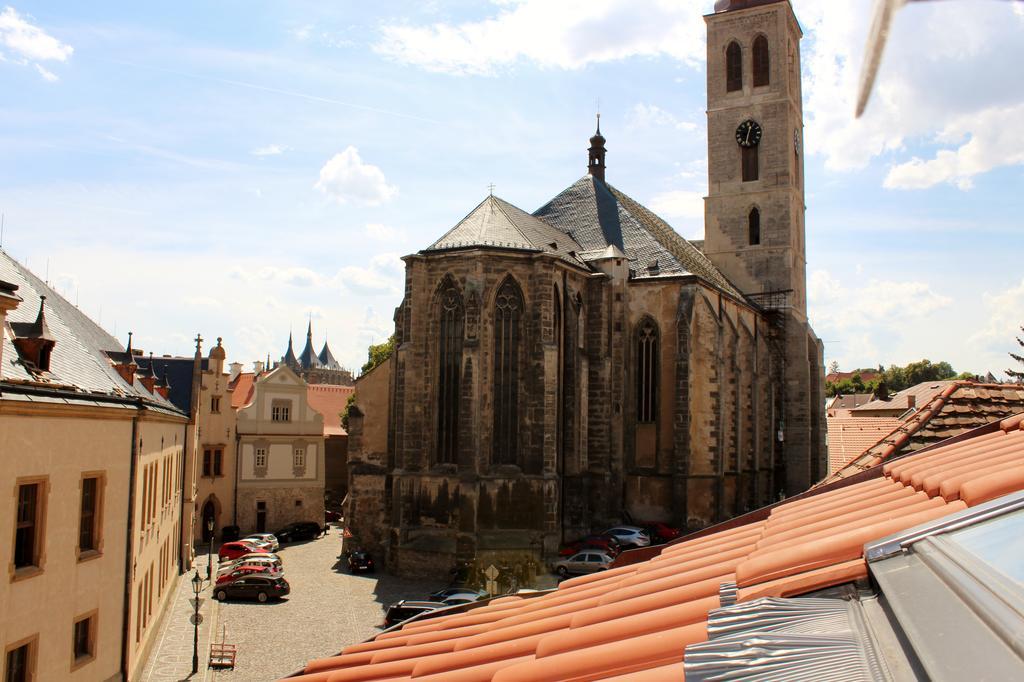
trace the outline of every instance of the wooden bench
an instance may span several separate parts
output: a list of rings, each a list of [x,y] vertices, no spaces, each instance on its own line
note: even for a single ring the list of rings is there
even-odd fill
[[[214,643],[210,645],[209,661],[208,667],[218,669],[233,669],[235,665],[237,650],[236,646],[232,644],[218,643]]]

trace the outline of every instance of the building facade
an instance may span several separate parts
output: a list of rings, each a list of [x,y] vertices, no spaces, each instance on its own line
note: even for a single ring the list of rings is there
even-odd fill
[[[154,633],[183,568],[180,537],[185,446],[189,431],[188,417],[169,400],[165,378],[144,361],[135,362],[118,342],[21,265],[0,250],[0,486],[9,493],[0,510],[0,525],[8,539],[0,544],[0,564],[6,567],[6,578],[0,582],[0,638],[4,679],[73,680],[135,679],[154,640]]]
[[[456,561],[539,562],[554,556],[561,542],[622,521],[661,520],[692,529],[708,526],[807,487],[825,474],[822,347],[807,322],[806,310],[798,24],[788,2],[748,0],[724,3],[708,18],[709,191],[704,243],[690,243],[658,216],[606,181],[606,141],[600,130],[591,138],[587,174],[532,214],[491,195],[429,248],[406,257],[405,297],[395,316],[396,349],[391,360],[387,405],[373,404],[357,390],[358,426],[351,425],[349,529],[360,543],[385,553],[392,569],[409,574],[446,570]],[[386,450],[370,453],[362,443],[369,416],[384,413],[388,427]]]
[[[224,370],[226,355],[221,339],[217,338],[217,345],[211,348],[206,369],[202,371],[199,383],[199,399],[198,442],[196,462],[196,508],[198,521],[194,532],[196,542],[208,545],[218,537],[223,526],[235,524],[236,439],[236,412],[232,407],[229,376]]]
[[[238,409],[237,416],[237,473],[235,510],[237,522],[243,532],[270,532],[279,527],[296,521],[314,521],[323,525],[325,477],[324,454],[324,417],[309,405],[307,383],[286,365],[279,365],[274,370],[254,377],[249,402]]]

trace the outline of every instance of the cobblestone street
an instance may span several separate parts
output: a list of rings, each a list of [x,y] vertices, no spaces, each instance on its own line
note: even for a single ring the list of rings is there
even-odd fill
[[[228,679],[242,681],[274,680],[299,670],[311,659],[337,654],[346,645],[361,641],[380,631],[385,605],[402,598],[421,599],[446,583],[405,580],[377,573],[353,577],[339,558],[342,544],[339,529],[333,526],[327,536],[313,541],[283,546],[279,552],[284,564],[284,574],[291,587],[291,595],[280,601],[263,604],[241,601],[217,602],[213,600],[202,602],[201,611],[206,619],[200,628],[200,673],[193,680]],[[165,682],[188,679],[191,668],[192,630],[187,614],[191,612],[191,587],[184,586],[162,625],[163,629],[142,678],[143,682]],[[219,641],[226,631],[226,643],[237,645],[238,655],[235,670],[217,671],[207,669],[208,641],[206,631],[209,626],[215,629],[214,641]],[[207,589],[202,598],[210,597]],[[205,558],[199,560],[205,568]]]

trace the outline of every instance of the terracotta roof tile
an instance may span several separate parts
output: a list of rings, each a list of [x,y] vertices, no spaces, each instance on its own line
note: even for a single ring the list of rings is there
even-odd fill
[[[232,392],[231,399],[231,404],[232,408],[237,410],[246,406],[251,402],[254,390],[255,374],[251,373],[240,373],[234,380],[229,383],[228,389]]]
[[[467,610],[418,621],[368,642],[347,647],[341,655],[309,663],[301,682],[341,682],[345,680],[485,681],[642,680],[681,679],[684,646],[706,640],[707,612],[719,606],[721,583],[737,583],[740,602],[767,596],[794,596],[863,578],[867,574],[863,553],[865,543],[1024,488],[1024,420],[1013,416],[967,437],[878,467],[859,482],[842,481],[758,513],[758,520],[666,545],[654,558],[563,582],[559,589],[527,599],[516,597],[499,599]]]
[[[841,469],[853,459],[860,455],[897,429],[903,423],[895,417],[828,417],[827,422],[829,471],[833,473]]]
[[[325,436],[340,435],[348,435],[341,424],[341,414],[345,411],[349,397],[355,392],[355,387],[329,384],[309,384],[307,388],[307,396],[310,407],[316,411],[324,417],[324,432]]]

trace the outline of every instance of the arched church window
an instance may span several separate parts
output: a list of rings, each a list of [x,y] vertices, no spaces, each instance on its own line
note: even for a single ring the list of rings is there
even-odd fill
[[[755,207],[750,212],[748,218],[748,227],[749,245],[759,245],[761,242],[760,219],[760,211]]]
[[[735,40],[728,45],[726,52],[726,64],[727,92],[737,91],[742,89],[742,50],[739,44]]]
[[[437,453],[438,462],[453,463],[457,461],[458,451],[458,431],[463,340],[464,314],[464,307],[461,295],[451,282],[447,282],[441,294],[439,302],[439,357]]]
[[[496,297],[494,315],[494,362],[493,385],[494,406],[493,427],[493,452],[492,461],[497,464],[518,464],[519,427],[518,414],[519,382],[519,347],[521,335],[521,320],[524,304],[521,290],[510,277],[501,286]]]
[[[637,419],[639,423],[652,423],[656,421],[657,413],[658,361],[658,350],[659,334],[657,326],[653,319],[648,317],[643,319],[638,326],[637,331]]]
[[[756,87],[769,85],[770,81],[770,61],[769,46],[767,38],[763,35],[760,35],[755,38],[753,45],[753,85]]]

